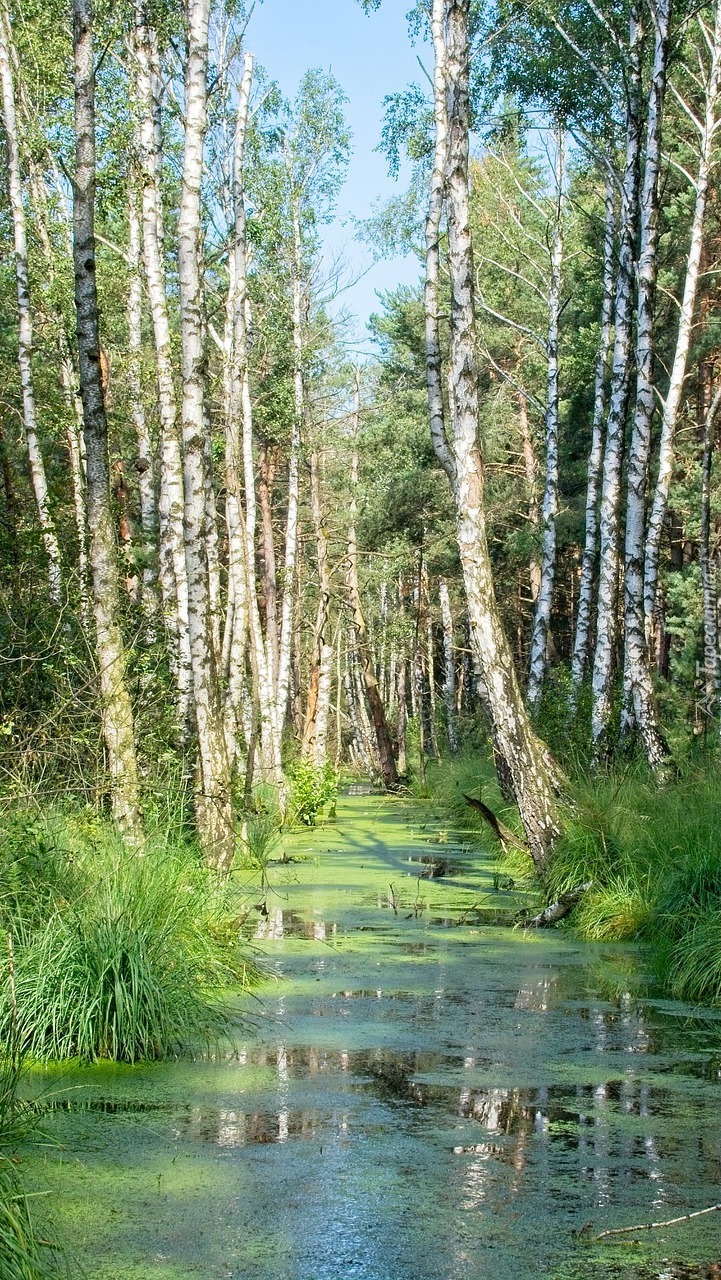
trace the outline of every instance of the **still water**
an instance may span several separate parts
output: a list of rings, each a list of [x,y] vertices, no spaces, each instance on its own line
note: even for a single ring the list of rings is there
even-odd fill
[[[236,1045],[207,1060],[37,1073],[31,1084],[53,1103],[46,1127],[52,1143],[25,1168],[35,1190],[48,1193],[56,1232],[85,1275],[106,1280],[184,1280],[199,1276],[270,1280],[522,1280],[537,1276],[639,1278],[721,1274],[681,1265],[721,1260],[721,1214],[598,1247],[587,1237],[606,1228],[670,1218],[721,1200],[721,1015],[638,993],[643,960],[632,948],[581,944],[561,933],[527,934],[490,923],[520,903],[493,865],[427,816],[354,788],[339,801],[337,822],[288,840],[285,851],[297,860],[274,866],[265,911],[249,929],[271,975],[256,1001],[244,1001],[241,1011],[253,1021],[238,1032]]]

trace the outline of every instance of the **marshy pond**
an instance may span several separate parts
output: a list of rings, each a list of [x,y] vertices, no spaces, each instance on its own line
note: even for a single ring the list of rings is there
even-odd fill
[[[480,856],[422,812],[354,787],[339,799],[336,821],[284,841],[290,862],[273,864],[265,914],[255,916],[251,931],[271,976],[256,999],[241,1004],[254,1025],[240,1028],[235,1045],[208,1058],[130,1067],[111,1065],[34,1072],[26,1085],[52,1105],[43,1125],[50,1141],[23,1162],[30,1189],[44,1195],[70,1264],[96,1280],[188,1280],[197,1276],[273,1280],[514,1280],[543,1276],[639,1278],[721,1274],[706,1265],[721,1258],[721,1213],[679,1226],[594,1245],[593,1234],[612,1227],[670,1218],[721,1200],[721,1014],[637,993],[644,958],[632,947],[581,944],[565,933],[526,933],[497,926],[498,914],[520,906],[514,890],[497,874],[493,853]]]

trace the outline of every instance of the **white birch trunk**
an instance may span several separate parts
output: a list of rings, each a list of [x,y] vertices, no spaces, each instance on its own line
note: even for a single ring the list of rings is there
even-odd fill
[[[615,327],[611,382],[602,478],[600,516],[600,565],[597,610],[597,634],[592,683],[592,738],[594,757],[597,761],[607,757],[610,749],[609,735],[613,704],[613,683],[616,652],[619,569],[619,518],[624,435],[630,390],[633,321],[635,249],[638,206],[638,165],[640,142],[641,27],[638,6],[634,3],[630,19],[629,64],[625,157],[622,189],[619,257],[614,314]]]
[[[33,340],[33,327],[29,283],[27,232],[22,190],[19,142],[16,117],[15,94],[11,63],[11,36],[7,11],[4,5],[0,10],[0,79],[2,83],[3,115],[6,137],[8,191],[12,218],[19,327],[18,338],[18,362],[22,392],[23,422],[31,480],[48,568],[48,583],[50,599],[55,606],[61,606],[63,591],[61,556],[53,518],[50,511],[46,473],[39,438],[32,366]]]
[[[178,431],[178,418],[172,359],[171,335],[163,253],[164,230],[161,194],[159,182],[161,162],[158,120],[159,108],[159,82],[155,33],[148,28],[144,0],[136,0],[134,58],[138,112],[138,133],[142,182],[142,234],[144,266],[153,327],[158,384],[158,404],[161,430],[159,466],[159,572],[166,625],[171,643],[171,662],[177,682],[177,720],[183,740],[188,737],[193,714],[193,690],[188,611],[188,590],[183,531],[184,502],[182,461]]]
[[[721,664],[719,654],[718,614],[718,588],[715,558],[711,555],[711,486],[713,459],[716,436],[716,421],[721,401],[721,386],[715,393],[705,416],[701,479],[700,558],[703,596],[704,636],[704,676],[706,713],[711,720],[718,715],[721,686]]]
[[[448,134],[446,178],[451,306],[451,331],[449,377],[453,462],[446,468],[452,483],[456,510],[458,544],[466,591],[472,647],[482,672],[492,718],[494,746],[511,781],[532,856],[539,867],[543,867],[560,832],[557,791],[562,782],[547,753],[534,734],[517,681],[512,654],[503,630],[495,596],[486,533],[484,502],[483,463],[477,439],[479,409],[475,357],[474,275],[469,213],[468,166],[469,128],[468,71],[469,65],[468,0],[447,0],[445,58]]]
[[[247,325],[248,304],[246,223],[243,164],[245,124],[242,117],[246,109],[241,101],[236,130],[233,183],[234,227],[234,291],[233,346],[231,371],[230,432],[241,440],[245,498],[245,553],[246,599],[251,659],[260,719],[260,761],[263,778],[281,788],[283,781],[279,737],[276,730],[276,711],[261,623],[257,589],[255,536],[257,517],[253,447],[253,419],[247,363],[248,344]],[[246,58],[243,81],[252,74],[252,61]],[[250,82],[248,78],[246,87],[249,94]]]
[[[185,124],[182,180],[178,228],[178,254],[182,359],[182,421],[185,549],[188,592],[190,645],[197,733],[196,815],[200,840],[207,861],[222,872],[229,872],[234,854],[234,835],[229,766],[213,641],[207,540],[208,534],[205,453],[206,432],[204,406],[205,363],[201,247],[201,187],[207,115],[208,28],[210,0],[186,0],[187,58],[185,76]]]
[[[659,772],[670,751],[658,727],[653,685],[648,662],[643,599],[646,497],[646,485],[651,446],[654,405],[654,310],[658,263],[659,199],[658,187],[661,156],[662,122],[669,46],[670,0],[656,0],[652,7],[654,18],[654,55],[648,99],[645,161],[640,206],[640,245],[637,275],[638,284],[636,358],[636,401],[627,472],[627,505],[624,568],[624,610],[625,632],[624,683],[627,687],[624,700],[629,700],[649,765]]]
[[[328,562],[327,534],[324,526],[321,499],[318,452],[313,448],[310,459],[310,480],[311,512],[315,536],[318,585],[319,594],[312,648],[303,739],[303,753],[321,766],[325,761],[327,754],[327,732],[331,682],[330,677],[333,652],[328,640],[330,597],[330,576]]]
[[[606,184],[603,277],[603,295],[599,341],[595,369],[594,402],[591,445],[588,460],[585,517],[585,538],[582,559],[568,707],[569,720],[576,715],[579,690],[584,674],[589,651],[594,584],[598,547],[598,511],[599,485],[603,452],[603,426],[606,402],[606,372],[611,339],[613,311],[615,220],[613,175],[609,173]]]
[[[66,435],[70,467],[73,502],[73,511],[76,529],[79,609],[81,622],[84,630],[89,633],[92,623],[92,613],[89,592],[89,572],[86,483],[86,471],[83,430],[83,409],[71,356],[62,348],[59,353],[61,382],[68,415],[68,421]]]
[[[128,340],[128,381],[137,452],[135,469],[138,473],[143,556],[141,601],[146,620],[146,634],[149,641],[154,639],[156,619],[159,607],[155,566],[157,530],[153,446],[144,406],[141,367],[142,347],[141,225],[136,188],[131,185],[129,195],[128,267],[130,276],[127,306]]]
[[[710,61],[706,84],[703,118],[697,121],[700,135],[699,159],[695,187],[696,195],[675,353],[663,410],[658,472],[647,534],[644,573],[644,602],[647,644],[651,641],[654,610],[656,606],[661,539],[667,508],[673,470],[675,433],[685,378],[702,255],[704,222],[714,155],[714,145],[719,125],[718,107],[721,69],[721,4],[716,1]]]
[[[303,368],[302,293],[302,251],[299,208],[296,203],[293,209],[293,258],[292,307],[294,366],[294,412],[289,463],[288,495],[278,668],[275,706],[277,719],[276,733],[281,741],[288,700],[293,635],[296,562],[297,557],[301,435],[305,400]]]
[[[75,96],[75,171],[73,187],[73,241],[80,387],[83,405],[87,467],[87,490],[91,572],[104,739],[111,782],[113,816],[122,832],[133,841],[140,839],[140,818],[132,709],[125,677],[125,653],[118,620],[119,598],[115,540],[110,505],[106,418],[101,379],[95,263],[94,206],[95,194],[95,158],[94,59],[91,0],[73,0],[73,33]]]
[[[439,596],[443,636],[444,676],[442,692],[446,718],[446,727],[450,752],[454,754],[459,750],[459,744],[456,719],[456,687],[453,622],[448,586],[446,579],[440,579],[439,584]]]
[[[547,355],[547,392],[545,422],[545,481],[541,512],[541,578],[533,626],[527,696],[532,709],[537,710],[540,701],[546,669],[556,566],[556,521],[558,510],[559,461],[558,456],[559,409],[559,371],[558,356],[561,301],[561,275],[563,260],[563,240],[565,149],[563,134],[558,130],[555,167],[556,205],[550,255],[549,319],[546,345]]]
[[[535,447],[528,418],[527,401],[525,395],[519,395],[519,427],[528,497],[528,518],[534,533],[535,539],[540,521],[540,514],[537,494],[538,464]],[[531,596],[534,606],[538,599],[541,583],[541,568],[534,546],[529,565],[529,583]]]

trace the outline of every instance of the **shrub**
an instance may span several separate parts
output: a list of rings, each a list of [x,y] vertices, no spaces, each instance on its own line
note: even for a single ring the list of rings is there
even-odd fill
[[[306,759],[299,759],[293,768],[290,802],[290,810],[292,821],[313,827],[321,810],[336,797],[338,788],[338,774],[327,761],[321,768]]]

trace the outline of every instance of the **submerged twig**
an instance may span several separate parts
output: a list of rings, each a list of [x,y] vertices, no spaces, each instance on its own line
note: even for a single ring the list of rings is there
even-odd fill
[[[674,1225],[721,1210],[721,1203],[717,1203],[704,1209],[688,1213],[668,1220],[657,1222],[650,1222],[627,1227],[606,1230],[595,1237],[596,1242],[611,1236],[635,1232],[668,1227]]]

